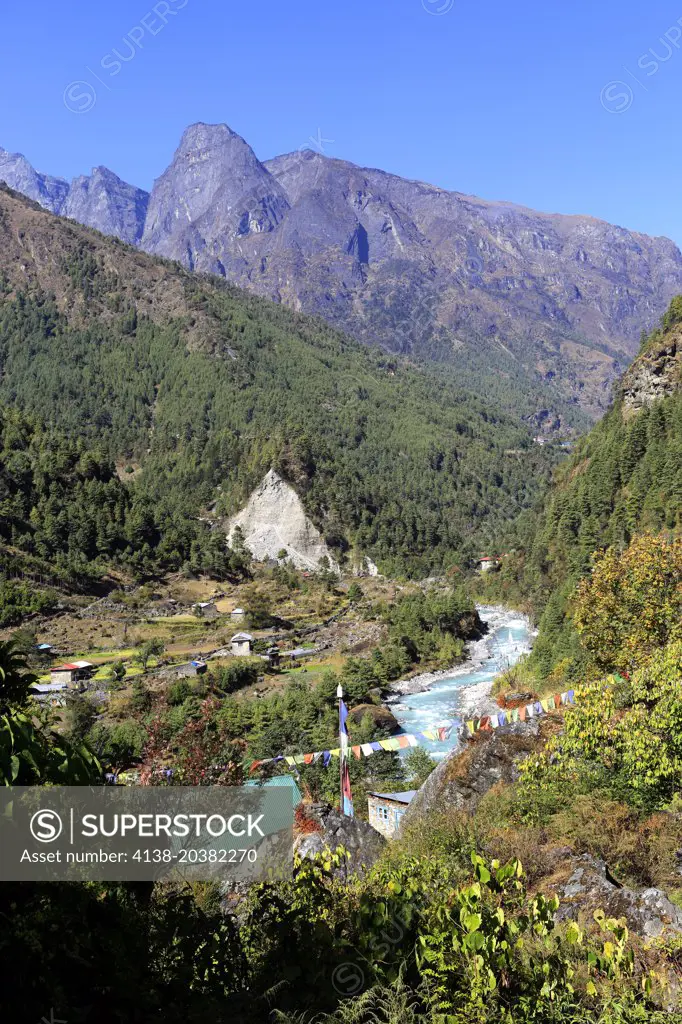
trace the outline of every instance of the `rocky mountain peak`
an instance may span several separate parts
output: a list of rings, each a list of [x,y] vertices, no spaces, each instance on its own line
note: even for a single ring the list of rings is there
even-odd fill
[[[48,208],[201,272],[220,274],[236,284],[304,312],[321,316],[361,341],[422,359],[455,364],[465,376],[475,377],[480,362],[506,377],[513,376],[541,410],[598,417],[611,402],[611,387],[637,353],[640,331],[651,329],[675,295],[682,293],[682,254],[670,239],[649,237],[588,217],[547,214],[504,202],[484,200],[351,163],[315,150],[315,146],[261,162],[246,141],[226,124],[195,123],[185,130],[170,165],[155,183],[150,198],[101,167],[71,183],[36,172],[24,157],[0,151],[0,179]]]
[[[239,140],[246,148],[250,149],[244,139],[235,132],[225,123],[212,124],[201,122],[197,122],[188,126],[183,133],[175,156],[189,149],[206,149],[219,146],[233,140]]]
[[[285,193],[261,163],[244,139],[224,124],[212,125],[197,123],[185,131],[171,164],[155,183],[151,195],[142,246],[155,252],[182,260],[192,268],[227,274],[227,266],[235,255],[232,250],[236,240],[252,234],[273,231],[283,218],[289,206]]]
[[[138,244],[143,232],[149,198],[148,193],[121,180],[114,172],[103,166],[93,168],[91,175],[77,177],[72,182],[61,213],[88,226],[95,227],[103,233],[112,235],[130,244]]]
[[[69,186],[67,180],[37,172],[22,154],[8,152],[0,147],[0,180],[5,182],[9,187],[25,195],[54,213],[60,214],[69,192]]]

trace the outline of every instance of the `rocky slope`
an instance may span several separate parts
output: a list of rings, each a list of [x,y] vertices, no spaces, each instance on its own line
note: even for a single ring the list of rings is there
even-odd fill
[[[585,920],[601,908],[607,917],[624,918],[632,931],[647,938],[682,934],[682,912],[660,888],[635,889],[622,885],[613,877],[604,861],[588,854],[581,854],[568,847],[554,845],[544,840],[532,850],[533,869],[538,887],[557,894],[561,900],[557,920]],[[548,735],[559,727],[559,721],[538,719],[525,723],[516,723],[487,734],[478,734],[474,741],[468,741],[463,750],[454,751],[438,765],[414,797],[403,819],[402,831],[419,828],[424,819],[439,813],[462,812],[472,816],[483,797],[493,789],[498,793],[519,778],[519,761],[542,748]]]
[[[301,501],[293,487],[282,479],[274,470],[270,470],[258,488],[252,493],[247,504],[228,524],[228,539],[232,542],[237,526],[241,529],[246,546],[257,560],[277,559],[281,551],[286,551],[286,558],[298,568],[317,571],[321,559],[327,558],[331,565],[335,565],[332,555],[322,536],[306,515]]]
[[[653,324],[673,295],[682,292],[682,254],[668,238],[650,238],[588,217],[545,214],[506,203],[486,201],[304,150],[261,163],[244,140],[225,125],[196,124],[187,129],[169,167],[155,183],[150,197],[101,168],[71,184],[36,172],[23,157],[0,152],[0,178],[48,208],[201,271],[215,273],[295,309],[321,315],[366,342],[425,358],[453,362],[474,380],[484,365],[521,378],[521,386],[542,385],[549,424],[561,402],[571,402],[597,416],[608,403],[611,383],[636,354],[640,332]]]
[[[589,571],[593,552],[614,546],[621,550],[638,534],[682,530],[682,301],[676,298],[617,387],[613,406],[580,442],[571,456],[560,467],[536,524],[535,536],[522,570],[525,593],[532,594],[536,609],[543,610],[538,637],[529,663],[541,679],[560,663],[576,672],[583,656],[571,614],[573,589]]]
[[[642,409],[668,398],[682,389],[682,329],[678,323],[675,328],[669,331],[664,338],[649,345],[624,376],[619,389],[623,407],[623,416],[626,418]]]

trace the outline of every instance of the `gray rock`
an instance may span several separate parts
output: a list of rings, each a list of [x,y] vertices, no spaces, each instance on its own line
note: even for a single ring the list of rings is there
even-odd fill
[[[22,154],[12,154],[0,148],[0,180],[38,203],[53,213],[60,214],[69,192],[68,182],[63,179],[40,173],[35,170]]]
[[[667,335],[665,341],[655,344],[638,359],[624,377],[620,387],[620,392],[623,399],[623,411],[626,416],[635,414],[639,411],[669,396],[682,387],[682,344],[679,337]]]
[[[562,902],[556,915],[558,920],[577,920],[582,913],[592,917],[595,910],[602,909],[607,917],[624,918],[632,931],[646,938],[657,938],[665,934],[682,934],[682,911],[670,901],[661,889],[649,888],[638,891],[619,885],[610,875],[607,866],[603,861],[586,854],[569,860],[571,872],[567,880],[554,887]]]
[[[403,819],[403,824],[409,825],[433,811],[451,809],[473,813],[482,797],[495,785],[501,782],[510,783],[518,778],[518,761],[522,759],[536,746],[540,728],[539,720],[535,719],[525,723],[515,723],[496,730],[488,736],[479,734],[476,740],[456,749],[443,760],[429,776],[412,801]]]
[[[338,568],[330,550],[321,534],[307,516],[301,500],[292,486],[281,478],[276,471],[270,470],[251,495],[245,507],[231,519],[227,525],[228,540],[231,540],[237,526],[241,529],[245,545],[257,560],[277,559],[280,551],[285,549],[287,558],[296,568],[318,571],[321,558],[327,558],[332,568]]]
[[[181,261],[190,268],[216,273],[235,279],[246,273],[254,236],[273,233],[290,206],[282,189],[263,166],[245,141],[225,125],[195,124],[186,130],[170,166],[155,183],[151,194],[142,247],[152,252]]]
[[[357,818],[349,818],[327,805],[305,805],[305,814],[319,826],[319,831],[300,834],[295,838],[294,849],[300,856],[311,858],[327,849],[334,851],[341,845],[350,853],[350,857],[339,875],[345,878],[355,875],[361,876],[374,864],[381,854],[386,844],[386,839],[370,825]]]

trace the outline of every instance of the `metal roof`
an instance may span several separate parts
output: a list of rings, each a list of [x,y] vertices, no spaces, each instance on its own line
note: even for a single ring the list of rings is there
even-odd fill
[[[417,790],[410,790],[410,791],[395,793],[383,793],[371,792],[369,795],[377,798],[389,800],[405,804],[409,804],[417,793]]]
[[[95,667],[93,664],[86,661],[78,661],[71,663],[65,663],[50,669],[51,672],[70,671],[76,671],[82,669]]]
[[[236,634],[231,638],[233,643],[236,640],[252,641],[253,637],[249,634],[242,632]]]

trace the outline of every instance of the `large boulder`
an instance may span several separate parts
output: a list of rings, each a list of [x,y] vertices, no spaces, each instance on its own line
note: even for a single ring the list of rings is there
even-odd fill
[[[359,725],[368,714],[376,727],[389,732],[396,732],[400,730],[400,724],[390,710],[383,706],[365,703],[358,705],[350,710],[349,714],[351,719],[355,724]]]
[[[303,857],[311,858],[327,849],[334,851],[340,846],[345,848],[350,856],[339,874],[344,878],[355,875],[361,876],[374,864],[381,854],[386,844],[385,838],[371,826],[362,820],[347,817],[325,804],[304,805],[303,814],[297,814],[297,824],[294,842],[294,852]]]
[[[462,748],[458,747],[441,762],[424,783],[412,801],[403,819],[403,824],[407,825],[434,811],[449,808],[473,813],[482,797],[496,784],[514,782],[518,777],[518,762],[540,745],[543,720],[533,719],[528,722],[511,724],[495,731],[479,733]]]

